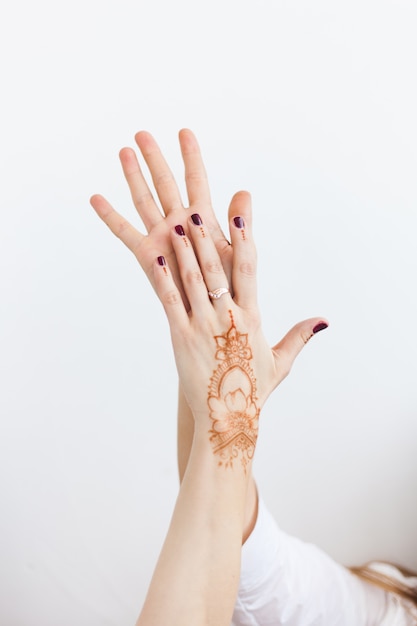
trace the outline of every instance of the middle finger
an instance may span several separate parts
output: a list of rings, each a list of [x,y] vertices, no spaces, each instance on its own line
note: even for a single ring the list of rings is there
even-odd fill
[[[183,209],[183,205],[179,191],[173,175],[154,138],[148,132],[142,131],[136,134],[135,139],[149,169],[153,182],[156,191],[165,215],[177,209]]]

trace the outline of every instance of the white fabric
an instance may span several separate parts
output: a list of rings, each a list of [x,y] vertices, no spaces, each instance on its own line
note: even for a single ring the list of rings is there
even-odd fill
[[[407,611],[408,603],[398,597],[362,580],[334,561],[317,547],[290,536],[280,530],[275,521],[260,498],[257,522],[251,535],[243,546],[240,585],[232,622],[233,626],[417,626],[417,615]]]

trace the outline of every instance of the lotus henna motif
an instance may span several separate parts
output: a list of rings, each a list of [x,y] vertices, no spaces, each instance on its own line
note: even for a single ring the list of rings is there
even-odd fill
[[[233,467],[233,461],[238,458],[246,472],[246,464],[253,456],[257,437],[259,410],[256,404],[256,380],[249,362],[252,357],[252,352],[248,342],[248,335],[239,333],[236,328],[230,311],[232,325],[228,332],[215,338],[217,348],[216,357],[220,362],[210,381],[208,401],[212,423],[210,434],[214,454],[219,456],[219,464],[228,467]]]

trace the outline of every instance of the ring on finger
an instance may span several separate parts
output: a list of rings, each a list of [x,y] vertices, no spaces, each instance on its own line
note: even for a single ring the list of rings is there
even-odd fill
[[[230,291],[228,288],[224,287],[221,287],[217,288],[212,291],[208,291],[208,295],[211,300],[215,300],[219,299],[223,295],[229,293],[230,295]]]

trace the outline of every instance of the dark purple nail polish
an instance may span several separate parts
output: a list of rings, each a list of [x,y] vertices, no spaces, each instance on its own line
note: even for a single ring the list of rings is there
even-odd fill
[[[191,215],[191,218],[194,224],[198,226],[201,226],[203,222],[202,221],[202,220],[198,213]]]
[[[313,329],[313,334],[315,334],[320,331],[326,329],[328,326],[328,324],[324,322],[319,322]]]
[[[178,235],[183,236],[185,236],[185,232],[183,227],[181,226],[183,225],[179,225],[175,226],[175,231]]]
[[[165,256],[158,256],[157,261],[160,266],[166,266],[166,261],[164,257]]]
[[[235,216],[233,220],[236,227],[240,229],[243,229],[245,225],[244,222],[243,218],[239,217],[241,216]]]

